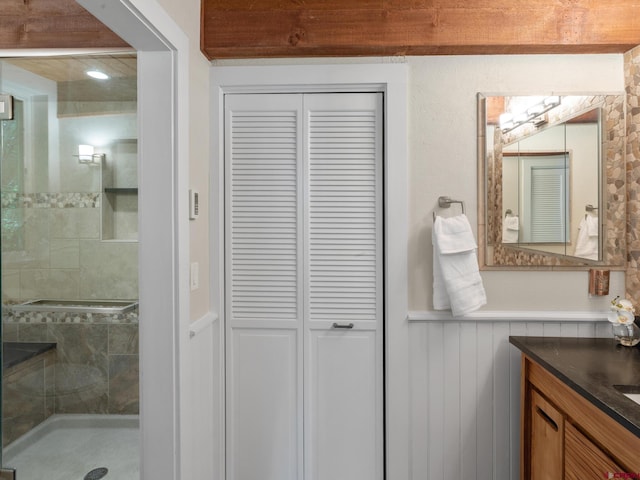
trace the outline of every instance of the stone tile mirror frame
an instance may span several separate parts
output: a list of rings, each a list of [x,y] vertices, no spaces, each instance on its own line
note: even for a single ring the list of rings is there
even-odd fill
[[[600,261],[587,260],[571,256],[533,251],[518,246],[501,243],[502,219],[502,154],[501,145],[517,140],[511,131],[509,138],[503,138],[499,129],[495,129],[494,152],[487,152],[487,98],[504,95],[479,93],[477,105],[478,121],[478,221],[479,261],[481,269],[566,269],[581,270],[596,266],[624,270],[626,261],[625,158],[626,125],[625,120],[625,94],[582,95],[584,111],[599,105],[603,108],[602,183],[602,199],[600,207],[603,214],[602,257]],[[548,125],[562,123],[564,118],[576,113],[575,108],[569,113],[560,108],[548,112]]]

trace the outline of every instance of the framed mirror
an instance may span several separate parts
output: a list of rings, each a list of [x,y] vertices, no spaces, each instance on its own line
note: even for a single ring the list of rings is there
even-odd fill
[[[624,95],[498,95],[478,94],[479,208],[479,257],[481,268],[568,268],[581,269],[595,266],[624,267],[626,251],[625,184],[625,108]]]

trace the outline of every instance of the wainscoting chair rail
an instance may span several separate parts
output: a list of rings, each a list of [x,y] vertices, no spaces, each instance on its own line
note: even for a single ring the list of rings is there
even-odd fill
[[[589,311],[476,311],[462,317],[452,317],[451,312],[441,311],[408,311],[406,319],[410,322],[435,322],[446,321],[469,322],[607,322],[607,312]]]

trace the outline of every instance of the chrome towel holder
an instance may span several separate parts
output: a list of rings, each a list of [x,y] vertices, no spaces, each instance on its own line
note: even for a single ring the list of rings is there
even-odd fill
[[[441,196],[439,197],[438,198],[438,206],[441,208],[450,208],[451,204],[455,203],[460,204],[461,208],[461,213],[464,214],[465,212],[465,208],[464,201],[460,200],[454,200],[447,196]],[[436,213],[434,210],[433,215],[433,219],[434,221],[436,217]]]

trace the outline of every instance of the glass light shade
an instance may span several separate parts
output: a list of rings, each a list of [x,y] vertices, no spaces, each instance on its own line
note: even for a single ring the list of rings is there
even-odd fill
[[[499,118],[500,128],[503,130],[512,128],[514,125],[513,119],[513,115],[510,113],[502,113]]]
[[[527,114],[534,117],[539,115],[540,114],[544,111],[544,105],[540,104],[535,104],[527,109]]]
[[[94,153],[94,147],[91,145],[86,145],[80,144],[82,145],[78,145],[78,156],[82,159],[90,160],[92,156]]]
[[[544,99],[544,105],[548,107],[553,107],[557,106],[561,103],[560,98],[559,96],[549,96]]]

